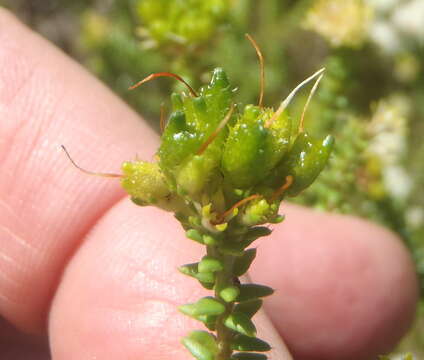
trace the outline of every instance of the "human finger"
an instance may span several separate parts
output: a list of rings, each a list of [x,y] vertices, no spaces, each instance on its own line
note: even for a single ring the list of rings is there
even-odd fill
[[[196,301],[201,297],[211,294],[193,281],[178,273],[177,266],[196,261],[202,256],[203,247],[185,238],[182,230],[170,214],[151,208],[138,208],[128,200],[124,200],[109,211],[99,222],[87,238],[68,266],[52,306],[50,317],[50,331],[52,355],[55,360],[78,358],[120,359],[136,359],[165,360],[171,357],[176,360],[186,359],[190,356],[180,343],[180,338],[191,330],[202,328],[201,324],[189,320],[177,310],[178,305]],[[291,360],[289,353],[265,314],[255,316],[254,320],[258,327],[258,335],[274,346],[271,355],[274,359]]]
[[[274,229],[273,238],[259,242],[258,255],[251,272],[252,279],[257,282],[264,282],[276,289],[276,293],[265,301],[265,309],[297,360],[337,360],[374,359],[391,351],[410,326],[414,316],[418,298],[418,284],[414,266],[409,253],[396,235],[385,229],[369,222],[348,216],[332,215],[314,212],[294,205],[281,207],[286,216],[285,222]]]
[[[0,8],[0,117],[0,240],[0,314],[22,329],[35,332],[43,331],[50,301],[60,278],[63,268],[85,234],[110,206],[125,195],[116,182],[84,175],[71,166],[60,147],[64,143],[82,166],[95,170],[119,171],[119,163],[134,157],[136,150],[144,159],[153,156],[157,138],[153,132],[136,114],[78,65],[37,35],[21,24],[6,10]]]

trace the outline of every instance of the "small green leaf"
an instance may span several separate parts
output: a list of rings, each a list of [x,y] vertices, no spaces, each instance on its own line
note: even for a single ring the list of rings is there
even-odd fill
[[[204,324],[209,330],[214,331],[216,330],[216,326],[217,316],[205,315],[202,315],[194,317],[198,320],[204,323]]]
[[[238,296],[240,292],[239,288],[236,286],[231,286],[224,288],[220,293],[221,298],[225,300],[227,302],[231,302],[235,300]]]
[[[238,302],[241,302],[267,296],[272,295],[274,291],[272,288],[263,285],[255,284],[242,284],[240,287],[240,294],[237,299]]]
[[[277,215],[272,219],[271,219],[270,223],[274,224],[278,224],[284,221],[285,219],[285,215]]]
[[[254,299],[252,300],[238,303],[234,308],[234,312],[238,312],[243,313],[249,317],[252,318],[261,307],[263,303],[264,302],[260,299]]]
[[[175,173],[181,164],[187,160],[198,148],[202,141],[201,136],[186,122],[186,114],[181,111],[174,111],[170,116],[167,125],[163,134],[161,144],[158,152],[159,156],[159,164],[165,175],[175,183]]]
[[[214,284],[215,282],[215,277],[214,273],[210,272],[200,272],[195,275],[195,278],[201,282],[202,283]]]
[[[198,272],[198,263],[192,263],[190,264],[186,264],[182,266],[181,265],[178,269],[182,274],[187,275],[195,278]]]
[[[224,267],[221,261],[211,256],[204,256],[200,262],[198,268],[199,272],[203,273],[205,272],[209,272],[213,273],[214,272],[221,271],[225,268]]]
[[[193,304],[187,304],[179,306],[179,310],[183,313],[189,316],[195,317],[201,315],[220,315],[225,312],[225,306],[219,301],[212,297],[204,297],[197,302]]]
[[[256,328],[252,321],[251,321],[249,317],[242,313],[238,313],[234,312],[231,314],[225,319],[224,324],[229,328],[235,331],[250,337],[255,337],[256,335]]]
[[[240,276],[246,273],[256,256],[256,249],[247,249],[241,257],[236,258],[233,269],[235,277],[236,276]]]
[[[208,290],[212,290],[214,288],[215,284],[213,283],[208,283],[200,281],[199,281],[202,286],[206,289]]]
[[[236,353],[232,355],[231,359],[234,360],[267,360],[267,356],[264,354],[254,353],[244,352],[242,353]]]
[[[219,240],[216,238],[209,235],[203,235],[203,241],[205,245],[212,246],[219,244]]]
[[[270,179],[274,178],[281,187],[281,179],[284,179],[287,175],[291,175],[294,179],[293,184],[287,190],[287,194],[291,196],[295,196],[310,185],[317,177],[326,165],[333,148],[334,139],[331,135],[323,139],[315,139],[306,133],[300,133],[294,142],[288,154],[278,166],[270,177]]]
[[[243,236],[243,241],[224,241],[219,248],[221,252],[227,255],[240,256],[244,255],[244,249],[253,243],[257,238],[269,235],[272,231],[268,228],[263,226],[257,226],[249,229]]]
[[[185,305],[181,305],[178,307],[179,311],[186,315],[193,317],[196,317],[195,311],[196,309],[195,304],[183,304]]]
[[[199,231],[198,231],[194,229],[188,229],[190,230],[186,231],[186,237],[199,243],[203,244],[203,240],[202,236]]]
[[[203,331],[193,331],[187,336],[182,339],[183,344],[191,353],[196,359],[201,360],[214,360],[215,356],[218,352],[218,347],[215,340],[214,336],[207,332]]]
[[[271,350],[271,346],[266,342],[258,338],[246,336],[247,335],[236,335],[232,343],[232,348],[233,350],[242,351],[254,351],[263,352]]]
[[[215,281],[215,276],[213,273],[209,272],[204,272],[202,273],[198,271],[198,267],[199,263],[190,263],[192,264],[187,264],[180,267],[178,269],[180,272],[188,276],[190,276],[198,280],[200,283],[208,289],[212,289],[214,285]],[[205,284],[209,284],[207,285],[205,286]]]
[[[220,315],[225,312],[225,306],[220,302],[214,298],[212,297],[205,297],[201,299],[196,303],[197,307],[196,314],[213,315]]]
[[[262,226],[255,226],[257,227],[250,228],[247,233],[246,232],[245,238],[250,240],[252,242],[260,237],[262,237],[270,235],[273,232],[268,227]]]

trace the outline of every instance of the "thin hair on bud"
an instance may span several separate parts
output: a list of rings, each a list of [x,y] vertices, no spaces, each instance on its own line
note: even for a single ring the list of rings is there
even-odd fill
[[[255,40],[254,40],[250,34],[246,33],[245,36],[250,42],[254,48],[258,57],[260,65],[260,92],[258,104],[259,107],[263,107],[263,103],[265,84],[265,71],[264,58],[259,46]]]
[[[315,93],[320,82],[323,77],[324,74],[322,72],[321,74],[317,79],[314,84],[312,89],[311,90],[307,100],[304,106],[300,121],[299,126],[298,132],[300,133],[304,131],[304,120],[306,111],[312,98]]]
[[[290,103],[298,91],[305,85],[311,81],[315,78],[320,76],[325,70],[325,68],[322,68],[309,77],[296,86],[290,93],[283,101],[280,105],[279,107],[272,117],[265,123],[265,127],[268,127],[280,116]]]
[[[62,150],[63,150],[70,161],[74,167],[86,174],[94,176],[104,177],[111,178],[121,178],[124,176],[120,174],[109,173],[105,173],[95,172],[89,171],[79,166],[72,158],[64,145],[61,145]]]
[[[294,179],[292,175],[288,175],[287,177],[286,175],[285,183],[278,189],[273,193],[270,200],[273,201],[275,200],[283,194],[293,183]]]
[[[176,79],[182,83],[186,86],[193,97],[198,97],[197,93],[194,90],[182,77],[173,73],[167,72],[161,72],[157,73],[154,73],[141,80],[135,84],[130,87],[129,86],[129,90],[133,90],[143,84],[156,78],[161,77],[170,77]]]
[[[161,133],[163,133],[165,129],[166,124],[165,123],[165,105],[162,103],[160,107],[160,129]]]
[[[262,196],[258,194],[255,194],[239,201],[232,206],[217,218],[216,222],[212,223],[215,225],[219,224],[223,222],[227,216],[231,215],[236,208],[238,208],[251,201],[258,198],[261,198]]]
[[[213,141],[218,135],[221,130],[223,129],[230,119],[233,113],[235,107],[232,103],[231,106],[229,110],[226,115],[215,130],[201,146],[197,152],[196,155],[201,155]]]

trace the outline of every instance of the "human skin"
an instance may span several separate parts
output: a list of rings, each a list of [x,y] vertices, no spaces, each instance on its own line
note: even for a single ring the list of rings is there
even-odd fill
[[[195,300],[207,292],[175,270],[178,265],[196,261],[202,256],[202,247],[186,239],[179,225],[172,216],[157,209],[137,207],[127,199],[117,180],[89,176],[72,167],[59,146],[64,144],[81,166],[96,171],[119,172],[120,163],[136,157],[152,161],[159,137],[129,108],[83,69],[47,42],[21,24],[5,10],[0,10],[0,312],[0,357],[10,359],[46,360],[50,351],[53,360],[92,359],[112,360],[117,359],[181,360],[190,358],[178,338],[200,325],[177,313],[177,305]],[[299,207],[283,204],[281,211],[287,218],[269,237],[258,241],[258,256],[250,273],[251,280],[276,288],[276,293],[265,302],[265,311],[257,316],[259,334],[273,345],[272,359],[292,360],[285,344],[289,346],[296,360],[367,360],[389,350],[407,329],[414,315],[418,294],[417,281],[409,255],[397,237],[385,229],[356,218],[316,213]]]

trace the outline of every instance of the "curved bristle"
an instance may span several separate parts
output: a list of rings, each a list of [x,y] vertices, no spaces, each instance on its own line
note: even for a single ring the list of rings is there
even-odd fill
[[[197,97],[198,97],[197,93],[194,90],[185,80],[178,75],[173,73],[167,72],[160,72],[158,73],[154,73],[141,80],[137,83],[128,88],[130,89],[128,90],[132,90],[147,82],[159,77],[170,77],[176,79],[185,85],[188,89],[192,96]]]
[[[77,164],[76,163],[72,158],[67,150],[64,145],[61,145],[62,150],[63,150],[70,161],[74,167],[75,167],[79,170],[89,175],[96,176],[112,178],[121,178],[124,176],[120,174],[108,173],[104,173],[88,171],[89,170],[84,169]]]
[[[319,84],[324,74],[322,72],[321,74],[317,79],[314,84],[313,88],[312,88],[304,107],[303,110],[300,122],[298,132],[300,133],[304,131],[304,119],[306,111],[313,96],[316,91]]]
[[[229,111],[228,111],[226,115],[215,130],[201,146],[197,152],[196,155],[201,155],[213,141],[218,135],[221,130],[223,129],[230,119],[234,110],[234,104],[232,104]]]
[[[264,58],[262,53],[256,41],[252,38],[250,34],[245,34],[246,38],[250,41],[255,50],[259,60],[260,66],[260,94],[258,104],[259,107],[263,107],[263,103],[265,84],[265,71]]]
[[[295,87],[281,104],[280,106],[271,118],[266,122],[264,126],[267,128],[272,125],[273,121],[279,117],[287,107],[293,98],[300,89],[309,82],[315,78],[320,76],[325,70],[325,68],[322,68],[316,72],[312,75],[303,81]]]
[[[263,197],[262,196],[258,194],[255,194],[241,200],[236,203],[229,209],[222,214],[217,218],[216,222],[212,223],[215,225],[219,224],[223,222],[227,216],[231,215],[232,213],[235,209],[240,207],[246,203],[255,199],[259,198]]]
[[[287,175],[289,176],[286,176],[285,182],[280,188],[275,191],[271,197],[271,201],[273,201],[275,200],[285,192],[293,183],[294,179],[292,175]]]

